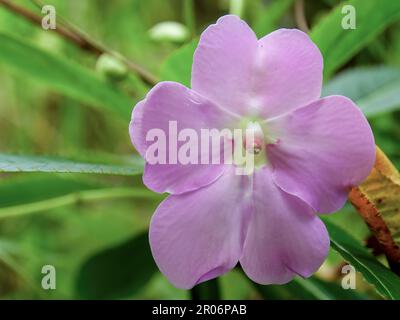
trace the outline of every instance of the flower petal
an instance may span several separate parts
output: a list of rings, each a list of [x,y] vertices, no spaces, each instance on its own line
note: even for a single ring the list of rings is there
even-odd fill
[[[259,40],[258,68],[259,72],[258,79],[255,85],[256,98],[253,103],[260,109],[263,117],[268,118],[276,116],[295,109],[311,102],[319,98],[321,94],[323,71],[323,58],[318,48],[311,40],[308,35],[301,31],[296,29],[280,29],[267,35]]]
[[[258,41],[254,33],[245,22],[235,16],[229,15],[219,19],[216,24],[210,26],[203,33],[195,53],[192,71],[192,89],[224,108],[241,115],[252,116],[273,117],[301,106],[318,99],[321,93],[323,61],[319,50],[306,34],[298,30],[281,29],[271,33]]]
[[[213,182],[219,178],[224,172],[224,165],[204,165],[200,164],[196,165],[182,165],[178,164],[174,165],[158,164],[150,164],[146,163],[143,175],[143,181],[146,186],[155,192],[162,193],[166,192],[172,194],[179,194],[190,191],[196,190]]]
[[[129,132],[132,144],[134,145],[136,149],[140,154],[143,158],[145,156],[146,148],[146,143],[145,139],[143,139],[141,131],[142,131],[142,123],[145,101],[146,100],[141,100],[143,101],[138,102],[134,108],[133,107],[132,115],[132,119],[129,126]]]
[[[278,142],[267,146],[268,157],[274,170],[274,181],[285,191],[302,199],[319,212],[326,213],[336,211],[344,205],[349,189],[353,186],[359,185],[368,175],[372,169],[375,159],[375,146],[372,131],[366,119],[358,107],[348,98],[341,96],[330,96],[312,103],[289,114],[279,117],[267,122],[270,132]]]
[[[228,15],[220,18],[217,23],[209,26],[202,34],[197,48],[194,55],[191,86],[196,91],[222,107],[238,114],[242,115],[246,113],[251,91],[251,84],[253,73],[253,63],[255,54],[257,50],[257,37],[248,25],[236,16]]]
[[[191,129],[195,131],[197,137],[201,136],[201,129],[221,129],[230,125],[235,119],[229,114],[216,106],[198,94],[178,83],[170,82],[161,82],[150,91],[145,100],[139,102],[133,111],[133,117],[130,124],[130,134],[132,142],[144,158],[149,162],[149,156],[145,152],[153,144],[153,140],[146,141],[146,136],[153,129],[157,129],[165,134],[165,150],[160,151],[166,159],[165,163],[146,163],[143,179],[147,187],[157,192],[181,193],[199,188],[212,182],[220,176],[224,169],[224,165],[217,164],[213,165],[191,164],[182,164],[177,156],[171,161],[169,150],[169,141],[177,141],[178,134],[184,129]],[[176,153],[184,141],[180,141],[172,149]],[[170,125],[174,120],[176,124],[176,130],[170,132]],[[198,164],[201,160],[201,150],[198,150]],[[194,143],[195,147],[200,149],[200,143]]]
[[[150,227],[150,242],[153,255],[158,266],[163,274],[177,287],[188,289],[199,283],[218,276],[233,268],[237,264],[242,248],[244,236],[244,225],[245,213],[249,210],[247,204],[250,199],[250,180],[248,176],[236,176],[232,165],[226,173],[213,183],[201,189],[180,195],[171,195],[161,203],[152,219]]]
[[[254,281],[261,284],[281,284],[289,282],[294,276],[299,275],[303,277],[308,277],[314,273],[323,262],[329,252],[329,237],[325,226],[308,205],[296,197],[288,194],[281,190],[273,183],[271,169],[266,167],[254,171],[253,194],[254,210],[250,220],[244,245],[243,252],[240,262],[245,273]]]

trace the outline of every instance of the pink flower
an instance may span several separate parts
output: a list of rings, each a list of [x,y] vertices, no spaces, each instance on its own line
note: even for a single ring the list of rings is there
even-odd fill
[[[322,82],[323,59],[319,50],[305,33],[294,29],[280,29],[258,40],[246,23],[235,16],[228,15],[221,18],[203,32],[193,61],[191,89],[175,82],[161,82],[152,89],[144,100],[135,106],[130,127],[130,136],[135,147],[144,158],[151,142],[146,141],[146,133],[155,128],[168,132],[168,121],[176,121],[178,129],[191,128],[198,132],[205,128],[223,128],[242,125],[250,119],[262,128],[261,150],[255,154],[256,167],[252,175],[237,175],[233,164],[146,164],[143,178],[145,185],[156,192],[172,194],[159,205],[151,221],[149,238],[153,255],[160,270],[177,287],[190,288],[199,283],[221,275],[240,263],[245,273],[254,281],[263,284],[284,284],[295,276],[308,277],[318,269],[328,254],[329,238],[326,228],[316,213],[328,213],[338,210],[344,205],[350,187],[360,184],[371,171],[375,157],[375,144],[369,124],[357,106],[348,98],[341,96],[320,97]]]

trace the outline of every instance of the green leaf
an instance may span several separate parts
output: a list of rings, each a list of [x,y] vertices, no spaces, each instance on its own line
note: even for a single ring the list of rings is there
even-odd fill
[[[324,59],[324,70],[325,76],[329,76],[342,66],[385,29],[387,26],[400,19],[400,1],[386,0],[375,1],[355,0],[351,0],[339,5],[316,25],[312,30],[310,35],[313,41],[317,44],[323,55]],[[356,29],[343,29],[342,24],[342,20],[345,15],[340,12],[345,4],[354,6],[356,14]]]
[[[220,290],[218,280],[219,282],[218,278],[216,278],[199,284],[194,287],[190,290],[191,292],[191,296],[192,300],[219,300],[220,298]]]
[[[375,66],[373,67],[363,67],[351,69],[340,73],[324,86],[322,95],[324,96],[337,94],[346,96],[352,99],[361,109],[366,116],[373,116],[377,114],[392,111],[400,107],[400,69],[391,67],[381,66]]]
[[[189,43],[183,46],[172,53],[165,61],[162,66],[160,76],[161,80],[166,81],[175,81],[180,83],[186,86],[190,87],[191,77],[191,71],[193,60],[193,55],[198,43],[198,39],[194,39]]]
[[[400,299],[400,277],[399,277],[383,265],[364,247],[355,239],[341,228],[330,222],[325,217],[324,221],[328,230],[330,235],[332,248],[336,251],[349,263],[354,266],[357,271],[362,273],[366,281],[375,286],[378,293],[385,297],[392,299]]]
[[[336,283],[332,283],[319,279],[315,275],[307,279],[296,278],[287,284],[283,285],[269,285],[265,286],[257,284],[254,285],[263,298],[267,300],[293,299],[298,300],[304,299],[311,300],[359,300],[364,299],[364,296],[353,290],[346,290]]]
[[[134,158],[131,164],[120,165],[106,164],[98,164],[75,162],[70,160],[57,158],[38,156],[25,156],[4,154],[0,154],[0,172],[34,172],[79,173],[109,174],[112,175],[135,175],[140,174],[143,170],[143,164],[141,159]]]
[[[129,97],[98,77],[95,73],[74,62],[58,56],[8,35],[0,33],[0,64],[4,65],[37,81],[60,93],[78,100],[79,101],[101,109],[115,113],[129,120],[133,101]]]
[[[45,200],[70,194],[76,192],[87,190],[93,190],[98,188],[101,186],[82,179],[73,179],[56,175],[24,175],[14,179],[8,179],[0,183],[0,208],[16,206]]]
[[[260,38],[273,31],[277,28],[279,21],[295,0],[275,0],[266,7],[262,12],[258,14],[253,27],[255,34]]]
[[[138,198],[142,199],[150,199],[153,201],[160,201],[163,197],[142,187],[108,187],[81,179],[75,179],[67,178],[55,175],[37,175],[29,176],[25,175],[15,179],[8,179],[0,184],[0,215],[0,219],[26,215],[40,212],[44,212],[61,207],[65,206],[90,202],[97,202],[107,200],[126,198],[134,199]]]
[[[222,275],[219,279],[221,298],[223,300],[244,300],[249,298],[254,292],[254,288],[253,284],[240,268],[238,267]]]
[[[130,297],[133,296],[141,290],[158,270],[152,257],[149,245],[147,232],[134,237],[123,243],[114,247],[106,249],[92,256],[84,263],[79,272],[76,283],[76,288],[78,293],[81,298],[90,299],[110,299]]]

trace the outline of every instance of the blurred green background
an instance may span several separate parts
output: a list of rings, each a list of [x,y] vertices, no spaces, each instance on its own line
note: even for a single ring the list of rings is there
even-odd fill
[[[140,175],[110,175],[79,173],[0,173],[0,299],[68,299],[87,298],[184,299],[208,290],[206,285],[191,292],[174,288],[157,270],[148,251],[146,232],[151,215],[163,197],[145,190]],[[69,23],[86,34],[90,41],[99,42],[147,70],[158,79],[179,80],[185,84],[190,74],[191,55],[199,34],[219,17],[230,12],[238,14],[252,26],[260,37],[279,27],[309,27],[325,58],[326,72],[324,93],[343,93],[353,98],[364,109],[373,128],[377,143],[395,164],[400,167],[400,11],[398,1],[353,1],[358,5],[357,32],[343,30],[337,22],[333,28],[319,27],[320,22],[336,10],[336,17],[340,16],[341,1],[332,0],[304,1],[303,6],[291,0],[266,1],[190,0],[45,0],[56,8],[57,26]],[[0,4],[0,153],[23,155],[42,155],[76,160],[87,163],[103,163],[128,166],[139,161],[128,135],[131,108],[144,96],[151,86],[121,63],[121,59],[98,55],[65,39],[52,30],[45,30]],[[333,251],[328,260],[311,280],[297,279],[285,286],[256,286],[236,269],[210,284],[219,287],[219,297],[229,299],[294,299],[381,298],[372,287],[358,275],[357,290],[343,290],[340,286],[343,258]],[[351,206],[347,205],[342,211],[327,218],[348,231],[362,245],[369,236],[368,229]],[[43,265],[54,265],[57,273],[57,290],[43,290],[41,286]],[[10,1],[43,18],[36,1]]]

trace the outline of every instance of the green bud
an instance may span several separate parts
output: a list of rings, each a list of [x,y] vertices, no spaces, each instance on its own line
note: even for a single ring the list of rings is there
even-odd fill
[[[189,38],[190,33],[187,27],[180,23],[171,21],[165,21],[167,22],[162,22],[155,25],[149,30],[149,34],[152,40],[162,42],[162,41],[173,42],[183,42]]]
[[[125,78],[127,76],[128,72],[127,68],[124,63],[123,63],[118,59],[111,55],[106,53],[103,53],[98,59],[96,65],[96,70],[107,78],[113,80],[121,80]]]

